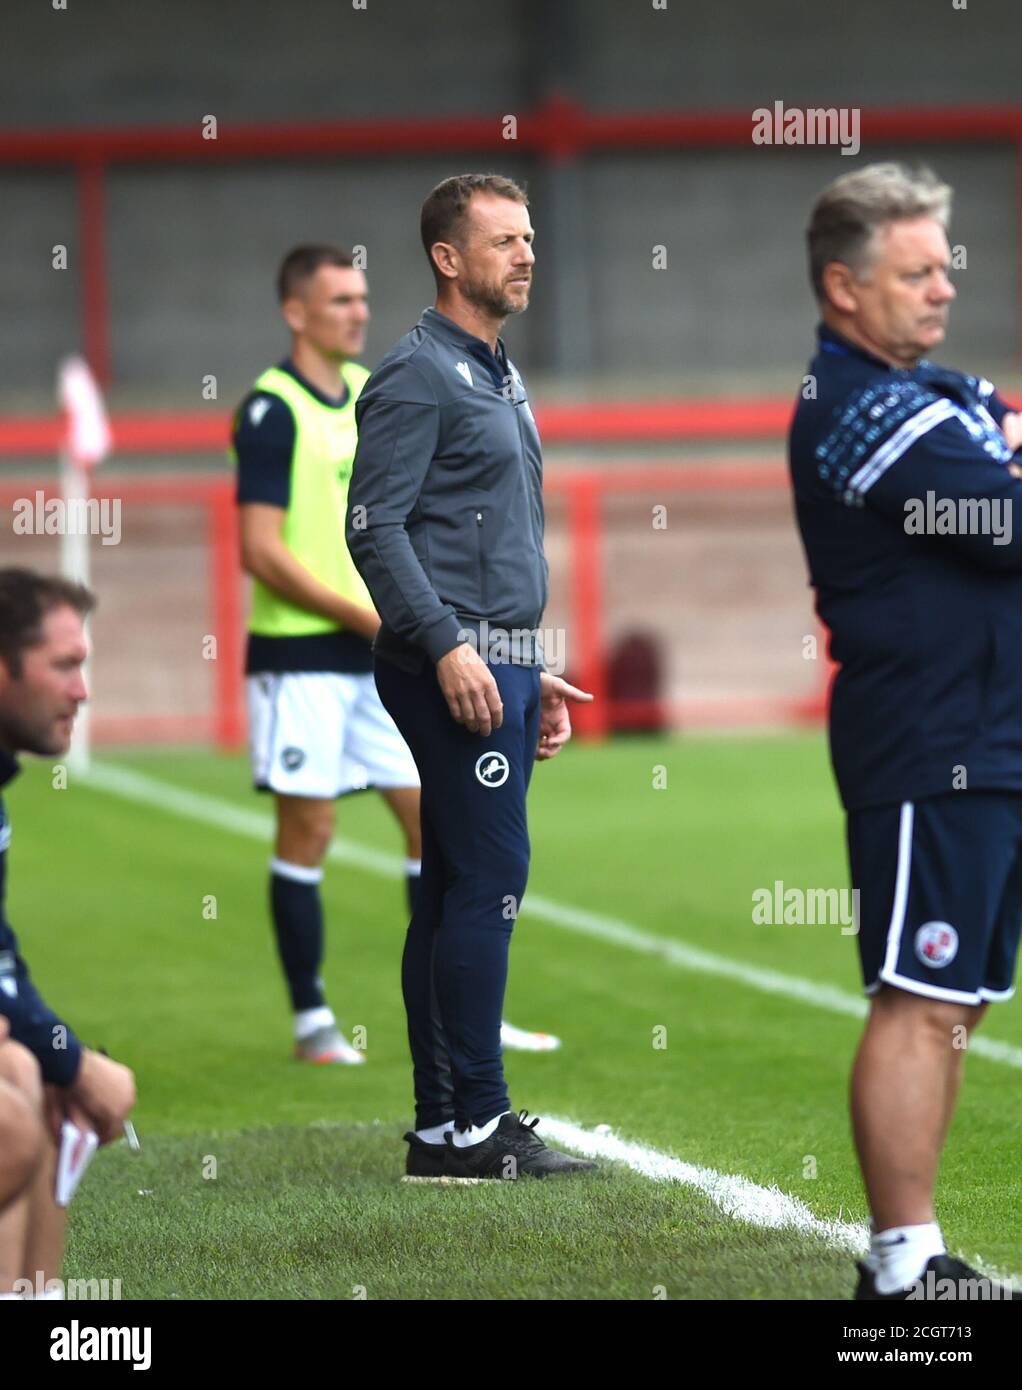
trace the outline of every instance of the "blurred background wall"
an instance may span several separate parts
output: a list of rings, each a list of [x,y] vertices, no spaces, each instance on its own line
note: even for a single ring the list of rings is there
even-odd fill
[[[378,357],[427,303],[432,285],[417,237],[417,208],[433,182],[463,168],[489,164],[529,183],[539,259],[534,308],[507,331],[520,363],[551,386],[584,385],[594,374],[615,390],[661,390],[712,376],[785,382],[806,356],[814,311],[805,283],[801,237],[809,204],[822,183],[860,162],[892,156],[926,157],[958,191],[953,238],[970,252],[947,354],[997,364],[1017,355],[1019,310],[1016,154],[1010,143],[868,145],[853,159],[835,149],[775,148],[604,151],[551,163],[524,149],[528,114],[555,92],[595,113],[746,112],[771,105],[924,108],[1013,103],[1018,97],[1018,0],[975,0],[963,11],[947,0],[863,0],[810,5],[803,0],[672,0],[660,11],[648,0],[525,0],[513,5],[472,0],[367,0],[364,12],[341,0],[303,0],[297,7],[228,0],[69,0],[66,12],[41,4],[19,6],[0,53],[3,124],[9,129],[193,127],[213,114],[222,136],[238,125],[430,117],[519,117],[519,138],[493,153],[368,159],[270,157],[262,162],[141,161],[114,165],[107,186],[112,380],[122,390],[186,401],[207,371],[235,394],[280,346],[272,292],[272,271],[283,247],[311,236],[366,246],[375,302],[369,358]],[[0,166],[0,286],[5,393],[48,390],[53,358],[80,336],[80,306],[73,275],[54,275],[46,249],[59,241],[78,251],[73,170]],[[653,270],[651,247],[667,247],[667,269]]]
[[[241,738],[237,644],[242,615],[226,445],[231,410],[252,379],[287,350],[272,287],[279,258],[295,242],[321,239],[365,248],[374,316],[365,360],[370,367],[432,300],[432,282],[417,234],[420,202],[439,178],[470,169],[497,169],[529,186],[538,266],[530,311],[506,324],[507,345],[527,374],[545,442],[552,586],[547,622],[564,630],[570,673],[599,693],[595,729],[819,719],[829,672],[812,607],[782,464],[786,421],[811,348],[816,312],[806,282],[803,235],[811,200],[829,179],[886,157],[930,162],[957,190],[951,241],[966,256],[943,360],[992,376],[1009,394],[1019,387],[1022,124],[1018,79],[1022,10],[1017,0],[518,0],[296,0],[287,6],[234,0],[35,0],[8,13],[0,56],[0,501],[6,507],[36,479],[52,486],[59,438],[52,391],[57,361],[78,349],[93,362],[114,414],[115,453],[96,480],[125,504],[123,542],[96,551],[97,727],[108,736]],[[752,144],[754,110],[849,107],[861,117],[861,150]],[[54,564],[56,537],[14,535],[1,526],[0,560]],[[195,655],[208,632],[222,637],[217,665]],[[67,269],[53,269],[53,247],[67,246]]]

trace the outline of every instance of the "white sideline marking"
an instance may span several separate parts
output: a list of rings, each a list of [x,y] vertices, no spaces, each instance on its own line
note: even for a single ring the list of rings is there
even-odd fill
[[[538,1127],[546,1137],[588,1157],[620,1162],[653,1181],[673,1181],[701,1190],[724,1215],[762,1227],[815,1234],[834,1247],[859,1257],[869,1249],[868,1228],[859,1224],[819,1219],[804,1202],[774,1187],[763,1187],[744,1177],[694,1165],[646,1145],[621,1139],[612,1132],[591,1131],[562,1118],[546,1117]],[[604,917],[530,894],[528,910],[552,924],[662,958],[679,968],[731,978],[750,987],[853,1016],[865,1015],[865,1001],[836,988],[750,966],[647,933],[626,922]],[[111,763],[93,764],[86,781],[96,788],[252,838],[270,841],[273,818],[207,795],[194,793]],[[403,877],[402,858],[337,838],[332,845],[328,857],[394,879]],[[1011,1066],[1022,1067],[1022,1048],[978,1037],[970,1043],[970,1050]],[[1019,1284],[1017,1277],[992,1268],[973,1256],[969,1262],[985,1276]]]
[[[866,1253],[869,1243],[867,1228],[860,1224],[818,1219],[802,1201],[776,1188],[759,1186],[746,1178],[690,1164],[645,1144],[619,1139],[606,1124],[590,1130],[562,1118],[544,1117],[536,1127],[545,1137],[588,1157],[620,1162],[653,1181],[674,1182],[699,1189],[728,1217],[765,1228],[794,1230],[802,1234],[816,1235],[833,1247],[857,1257]],[[329,1117],[309,1122],[308,1129],[334,1131],[379,1129],[381,1120],[349,1124]],[[1022,1287],[1019,1277],[985,1263],[977,1256],[961,1256],[985,1277]],[[246,1128],[211,1132],[217,1138],[237,1138],[252,1132]]]
[[[761,1186],[744,1177],[694,1165],[641,1143],[625,1140],[610,1132],[588,1130],[565,1119],[543,1117],[537,1128],[545,1138],[566,1146],[588,1158],[600,1158],[623,1163],[639,1174],[659,1182],[672,1181],[696,1188],[707,1196],[726,1216],[762,1227],[792,1229],[800,1233],[820,1235],[831,1245],[858,1256],[865,1254],[869,1246],[868,1230],[864,1225],[819,1219],[801,1199],[786,1194],[776,1187]]]
[[[599,915],[528,892],[522,909],[551,925],[661,959],[679,969],[729,979],[756,990],[852,1017],[864,1017],[868,1008],[864,999],[833,986],[747,964],[642,930],[627,921]],[[95,762],[85,779],[91,787],[270,844],[274,825],[269,815],[237,806],[229,801],[184,789],[118,765]],[[338,837],[331,846],[327,857],[387,878],[403,878],[403,858]],[[970,1040],[969,1053],[1022,1070],[1022,1048],[981,1035]]]
[[[793,1230],[800,1234],[819,1236],[830,1246],[860,1258],[869,1249],[869,1229],[862,1224],[825,1220],[816,1216],[805,1203],[773,1186],[767,1188],[739,1175],[730,1175],[689,1163],[644,1144],[621,1139],[606,1126],[591,1131],[563,1118],[543,1117],[536,1128],[545,1138],[564,1145],[587,1158],[621,1162],[641,1175],[659,1182],[676,1182],[700,1190],[725,1216],[764,1228]],[[990,1279],[1021,1286],[1019,1277],[991,1266],[972,1255],[967,1261],[981,1274]]]

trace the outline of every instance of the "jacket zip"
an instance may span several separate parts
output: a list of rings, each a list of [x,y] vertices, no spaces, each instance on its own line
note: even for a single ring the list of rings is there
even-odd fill
[[[486,589],[486,575],[484,551],[483,522],[483,513],[477,510],[475,513],[480,593],[480,602],[483,616],[486,615],[487,594]]]
[[[521,474],[525,497],[526,507],[529,517],[534,549],[542,574],[543,562],[543,541],[536,533],[529,459],[524,437],[524,433],[520,414],[520,404],[513,404],[519,437],[520,455],[522,462]],[[540,504],[542,507],[542,482],[540,482]],[[525,396],[523,402],[528,401]],[[543,584],[541,577],[541,589]]]

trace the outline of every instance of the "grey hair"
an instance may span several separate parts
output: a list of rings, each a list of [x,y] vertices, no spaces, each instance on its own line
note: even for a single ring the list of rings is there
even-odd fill
[[[813,207],[807,231],[810,278],[817,300],[824,300],[823,271],[827,264],[835,261],[847,265],[857,277],[867,268],[872,257],[874,236],[878,230],[893,222],[924,217],[934,217],[946,230],[950,218],[952,190],[927,167],[912,168],[895,162],[871,164],[838,178],[821,193]]]

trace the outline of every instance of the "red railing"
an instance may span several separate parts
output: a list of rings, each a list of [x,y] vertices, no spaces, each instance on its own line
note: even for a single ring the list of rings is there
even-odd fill
[[[752,111],[708,113],[620,113],[591,111],[561,97],[520,115],[515,142],[506,140],[502,115],[276,124],[219,125],[215,139],[203,138],[202,126],[99,129],[0,130],[0,166],[71,166],[77,173],[79,230],[82,250],[81,305],[85,353],[99,381],[106,385],[111,377],[105,183],[110,166],[121,164],[333,158],[358,159],[479,152],[528,154],[556,162],[595,152],[619,149],[662,150],[751,147]],[[1017,242],[1022,251],[1022,107],[867,109],[860,112],[860,137],[863,144],[1007,143],[1015,147],[1018,214]]]
[[[707,440],[776,439],[785,435],[793,409],[792,399],[749,398],[745,399],[722,399],[556,404],[537,406],[537,421],[545,444],[673,441],[681,439]],[[180,413],[117,413],[110,419],[115,454],[138,455],[172,452],[224,452],[230,437],[231,415],[218,409]],[[7,416],[0,419],[0,457],[23,458],[39,456],[55,457],[63,439],[64,424],[58,416]]]
[[[787,471],[781,463],[646,464],[640,461],[585,470],[548,473],[545,486],[548,496],[563,499],[570,544],[570,587],[566,598],[572,642],[571,677],[596,697],[592,705],[577,707],[572,716],[580,737],[601,738],[617,727],[649,728],[663,723],[678,727],[817,722],[824,711],[829,664],[821,660],[819,684],[810,697],[731,697],[711,700],[611,699],[604,616],[603,500],[610,495],[776,491],[788,488]],[[92,475],[92,496],[119,498],[123,506],[196,505],[203,507],[208,544],[207,607],[217,644],[211,712],[195,716],[173,714],[95,717],[93,728],[97,741],[212,741],[229,750],[243,743],[245,724],[243,680],[243,602],[233,478],[226,476],[129,477],[102,469]],[[47,498],[56,495],[54,483],[36,479],[5,480],[0,486],[0,505],[11,506],[16,498],[42,490]],[[172,431],[163,444],[166,450],[181,448]],[[158,438],[155,430],[147,435],[151,452]]]
[[[181,476],[133,478],[105,472],[89,474],[92,498],[118,498],[123,505],[189,505],[203,508],[209,561],[207,576],[207,601],[212,633],[217,639],[216,661],[211,663],[214,686],[210,712],[195,715],[96,716],[92,730],[98,741],[211,741],[230,749],[243,743],[245,732],[243,697],[243,612],[237,536],[237,512],[232,481],[225,477]],[[60,495],[54,481],[35,479],[4,479],[0,484],[0,506],[11,508],[17,498],[44,493],[44,502]]]

